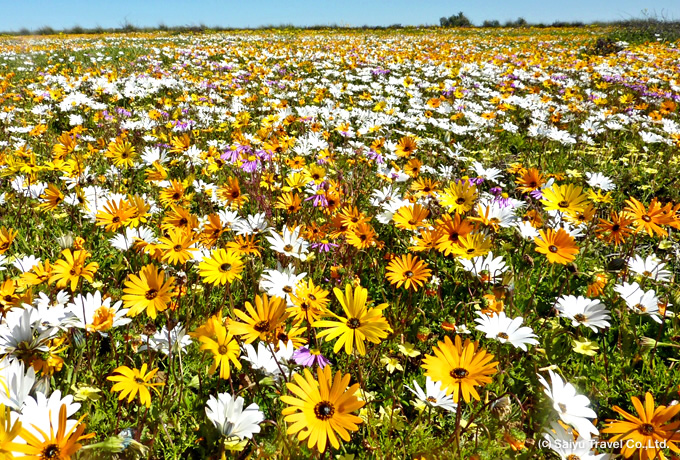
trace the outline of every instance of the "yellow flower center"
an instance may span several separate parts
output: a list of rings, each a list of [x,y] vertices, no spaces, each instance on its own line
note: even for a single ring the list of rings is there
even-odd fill
[[[285,252],[289,252],[293,250],[293,246],[289,244],[288,244],[284,246],[283,249]]]
[[[582,314],[576,314],[575,316],[574,314],[574,319],[578,322],[584,322],[587,318]]]
[[[499,332],[497,335],[497,338],[499,338],[507,340],[509,338],[508,334],[503,332]]]

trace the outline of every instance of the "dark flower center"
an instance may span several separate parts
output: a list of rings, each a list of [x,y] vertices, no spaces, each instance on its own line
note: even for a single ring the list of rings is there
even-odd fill
[[[224,355],[227,354],[228,351],[228,347],[225,345],[220,345],[218,348],[218,352],[220,355]]]
[[[257,332],[266,332],[270,330],[270,325],[269,321],[265,320],[256,323],[253,327]]]
[[[404,275],[405,276],[408,278],[410,278],[414,276],[414,275],[413,271],[409,270],[405,272]]]
[[[328,401],[320,401],[314,408],[314,412],[317,419],[324,421],[332,418],[335,412],[335,408],[333,404]]]
[[[587,319],[585,315],[581,314],[576,314],[575,316],[574,314],[574,319],[578,322],[583,322]]]
[[[178,244],[173,247],[173,250],[176,252],[181,252],[183,250],[183,246]]]
[[[465,203],[465,199],[461,197],[460,197],[456,200],[456,204],[461,205]]]
[[[507,340],[509,338],[508,334],[503,332],[499,332],[497,335],[497,338],[499,338]]]
[[[565,201],[567,200],[563,200],[559,202],[558,205],[561,208],[568,208],[569,206],[569,202]]]
[[[654,426],[648,423],[645,423],[639,426],[639,432],[646,436],[651,436],[655,431]]]
[[[293,246],[289,244],[288,244],[284,246],[283,249],[285,252],[289,252],[293,250]]]
[[[618,224],[614,224],[611,228],[612,231],[615,232],[619,231],[620,229],[620,225]]]
[[[224,263],[220,265],[219,269],[223,272],[227,272],[231,270],[232,266],[232,265],[228,263]]]
[[[157,296],[158,291],[155,289],[149,289],[145,294],[145,298],[148,300],[152,300],[156,298]]]
[[[643,215],[641,218],[642,220],[646,222],[650,222],[652,220],[650,216],[646,215]]]
[[[558,251],[558,247],[554,245],[550,245],[548,248],[551,253],[557,253]]]
[[[455,379],[462,379],[468,376],[469,375],[469,371],[463,368],[454,368],[454,369],[450,371],[450,376],[454,378]]]
[[[349,327],[351,329],[355,329],[359,328],[361,324],[359,320],[356,318],[350,318],[347,322],[347,327]]]
[[[428,398],[427,396],[427,401],[431,403],[435,404],[437,403],[437,399],[431,396],[429,396]]]
[[[60,457],[61,452],[59,446],[55,444],[50,444],[43,449],[41,456],[41,458],[48,459],[59,459]]]

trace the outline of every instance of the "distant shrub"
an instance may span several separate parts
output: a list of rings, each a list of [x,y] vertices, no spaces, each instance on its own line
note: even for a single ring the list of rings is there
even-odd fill
[[[464,12],[460,12],[456,15],[453,15],[448,18],[444,17],[440,18],[440,25],[443,27],[472,27],[472,22],[462,13]]]
[[[497,28],[502,26],[498,20],[485,20],[482,24],[482,26],[480,27],[487,28]]]
[[[35,32],[36,35],[52,35],[56,33],[54,29],[48,26],[44,26],[39,29],[38,28]]]
[[[657,41],[660,42],[674,42],[680,39],[680,21],[674,21],[652,17],[640,19],[634,19],[613,23],[615,29],[608,37],[615,41],[624,41],[633,44],[638,44]]]
[[[522,27],[526,27],[529,25],[526,19],[525,19],[521,17],[513,21],[507,21],[504,26],[507,27],[516,27],[514,28]]]

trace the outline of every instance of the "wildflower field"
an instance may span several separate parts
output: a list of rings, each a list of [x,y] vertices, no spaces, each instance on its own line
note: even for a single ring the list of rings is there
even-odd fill
[[[680,51],[678,43],[614,44],[604,53],[592,48],[603,29],[546,29],[511,30],[311,31],[290,30],[191,34],[131,34],[0,38],[0,458],[69,459],[372,458],[465,459],[680,459],[680,322],[676,315],[680,250]]]

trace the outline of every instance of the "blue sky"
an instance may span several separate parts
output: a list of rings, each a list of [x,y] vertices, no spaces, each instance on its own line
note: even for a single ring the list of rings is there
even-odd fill
[[[480,23],[485,19],[497,19],[502,22],[521,16],[531,22],[614,20],[639,17],[644,9],[671,19],[680,19],[680,0],[572,0],[556,2],[541,0],[471,0],[459,1],[375,0],[371,1],[353,0],[334,1],[330,0],[292,0],[284,1],[256,0],[235,2],[226,0],[87,0],[0,0],[0,30],[36,29],[46,25],[58,29],[79,25],[85,27],[118,27],[127,21],[138,26],[153,26],[163,23],[167,25],[194,25],[248,27],[272,24],[314,25],[345,24],[353,26],[402,24],[415,25],[438,24],[439,18],[462,11],[475,23]]]

